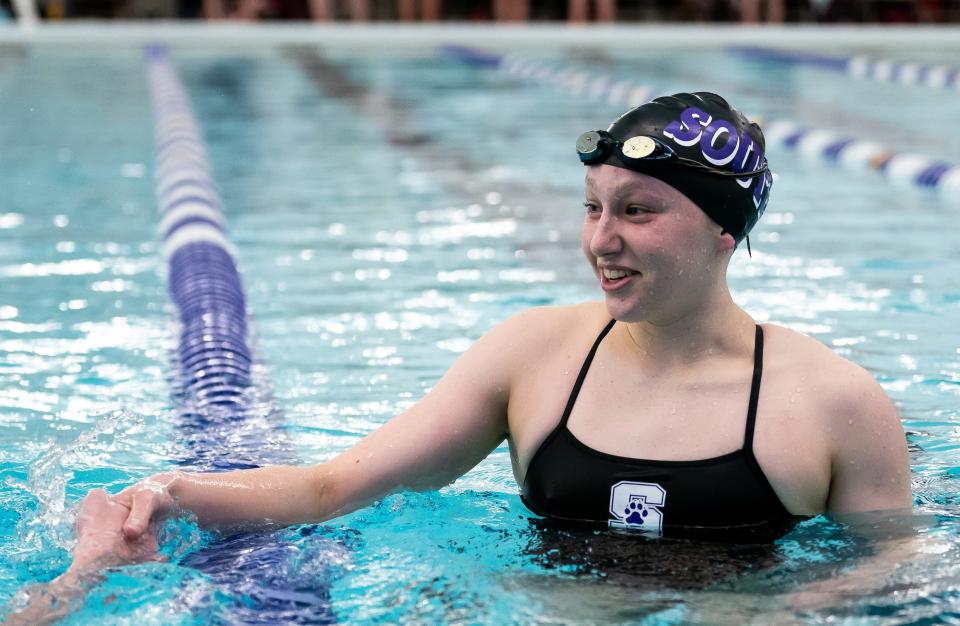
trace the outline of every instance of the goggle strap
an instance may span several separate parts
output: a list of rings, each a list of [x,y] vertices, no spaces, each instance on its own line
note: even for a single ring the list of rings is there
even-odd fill
[[[761,168],[748,172],[733,172],[711,167],[695,160],[677,156],[676,160],[688,166],[706,173],[721,176],[740,178],[754,178],[768,171],[768,167],[765,163]]]

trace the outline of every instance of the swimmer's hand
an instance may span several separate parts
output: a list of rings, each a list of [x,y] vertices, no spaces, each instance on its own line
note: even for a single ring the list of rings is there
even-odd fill
[[[146,533],[134,539],[128,539],[122,531],[123,524],[128,518],[130,511],[128,507],[114,500],[103,489],[95,489],[88,493],[81,505],[76,522],[77,543],[72,553],[73,561],[66,572],[49,583],[27,589],[28,605],[5,617],[4,626],[37,626],[50,624],[61,619],[82,604],[81,600],[90,586],[99,580],[99,571],[104,568],[121,565],[166,560],[158,554],[157,543],[153,533]]]
[[[131,512],[130,508],[117,499],[113,499],[102,489],[91,490],[82,502],[76,523],[77,543],[73,551],[73,562],[68,572],[79,573],[93,572],[106,567],[162,560],[158,553],[157,541],[153,532],[131,536],[123,530]]]
[[[128,514],[122,524],[123,535],[130,541],[137,541],[148,535],[152,536],[151,527],[176,513],[178,509],[177,504],[170,492],[169,487],[175,478],[176,474],[159,474],[143,480],[123,490],[113,497],[114,501],[126,507]]]

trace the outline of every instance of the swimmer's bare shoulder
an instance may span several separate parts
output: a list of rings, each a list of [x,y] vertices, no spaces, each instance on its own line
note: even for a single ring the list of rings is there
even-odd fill
[[[910,507],[911,503],[909,465],[905,435],[894,405],[871,374],[858,365],[837,355],[822,343],[792,330],[772,324],[764,324],[765,343],[763,380],[757,441],[763,441],[766,428],[769,441],[781,441],[781,452],[792,452],[793,456],[805,456],[819,466],[824,499],[823,508],[833,513]],[[818,468],[808,468],[808,477]]]
[[[502,378],[499,382],[508,386],[511,404],[516,400],[515,394],[529,386],[532,372],[555,369],[558,359],[562,361],[567,357],[575,358],[578,365],[585,355],[584,351],[594,340],[599,332],[610,319],[602,302],[587,302],[572,305],[532,307],[515,314],[492,328],[469,349],[482,353],[482,357],[471,364],[487,368],[487,377],[498,375],[488,369],[495,365]]]
[[[529,359],[537,363],[548,354],[561,352],[573,346],[582,360],[583,340],[586,338],[590,344],[610,318],[603,302],[590,301],[571,305],[533,307],[516,314],[491,331],[491,335],[495,335],[502,341],[515,347],[517,356],[521,358],[519,365],[522,372],[526,370],[525,366]]]

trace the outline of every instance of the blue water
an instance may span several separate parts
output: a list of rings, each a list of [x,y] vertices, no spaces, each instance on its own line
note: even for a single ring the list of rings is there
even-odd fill
[[[244,55],[215,54],[185,47],[172,49],[205,135],[239,257],[256,334],[260,402],[281,412],[298,458],[310,463],[328,460],[420,397],[468,345],[497,322],[530,305],[572,303],[600,296],[579,249],[582,168],[571,153],[578,132],[604,126],[619,110],[432,57],[354,58],[307,49],[279,49]],[[674,623],[816,622],[927,623],[960,619],[960,532],[956,477],[960,472],[960,257],[955,234],[960,212],[928,192],[895,188],[874,174],[849,174],[783,153],[769,154],[778,176],[770,207],[753,236],[753,259],[738,251],[730,272],[734,296],[755,318],[805,331],[870,371],[895,401],[908,433],[917,506],[917,553],[901,562],[891,557],[904,541],[861,537],[824,518],[811,520],[772,547],[627,542],[604,536],[569,536],[539,529],[519,500],[505,446],[440,493],[398,494],[329,525],[280,531],[292,549],[269,571],[257,571],[253,557],[235,568],[252,597],[262,576],[286,579],[300,589],[328,589],[332,611],[341,622]],[[170,466],[178,456],[168,361],[175,337],[161,269],[152,180],[152,121],[140,49],[0,48],[0,603],[17,602],[25,585],[52,579],[67,566],[72,508],[90,487],[118,488]],[[895,147],[959,161],[960,129],[930,122],[950,116],[949,100],[924,90],[860,82],[726,56],[664,52],[573,59],[667,89],[715,88],[754,114],[836,128]],[[236,621],[247,599],[193,568],[212,539],[186,526],[166,546],[174,561],[113,571],[68,623],[182,624]]]

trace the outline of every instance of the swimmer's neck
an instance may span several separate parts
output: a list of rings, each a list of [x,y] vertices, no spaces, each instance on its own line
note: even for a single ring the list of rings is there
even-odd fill
[[[639,362],[656,366],[659,370],[685,367],[712,357],[733,356],[752,356],[755,338],[755,321],[733,301],[726,288],[716,291],[714,297],[702,300],[693,306],[665,317],[622,323]]]

